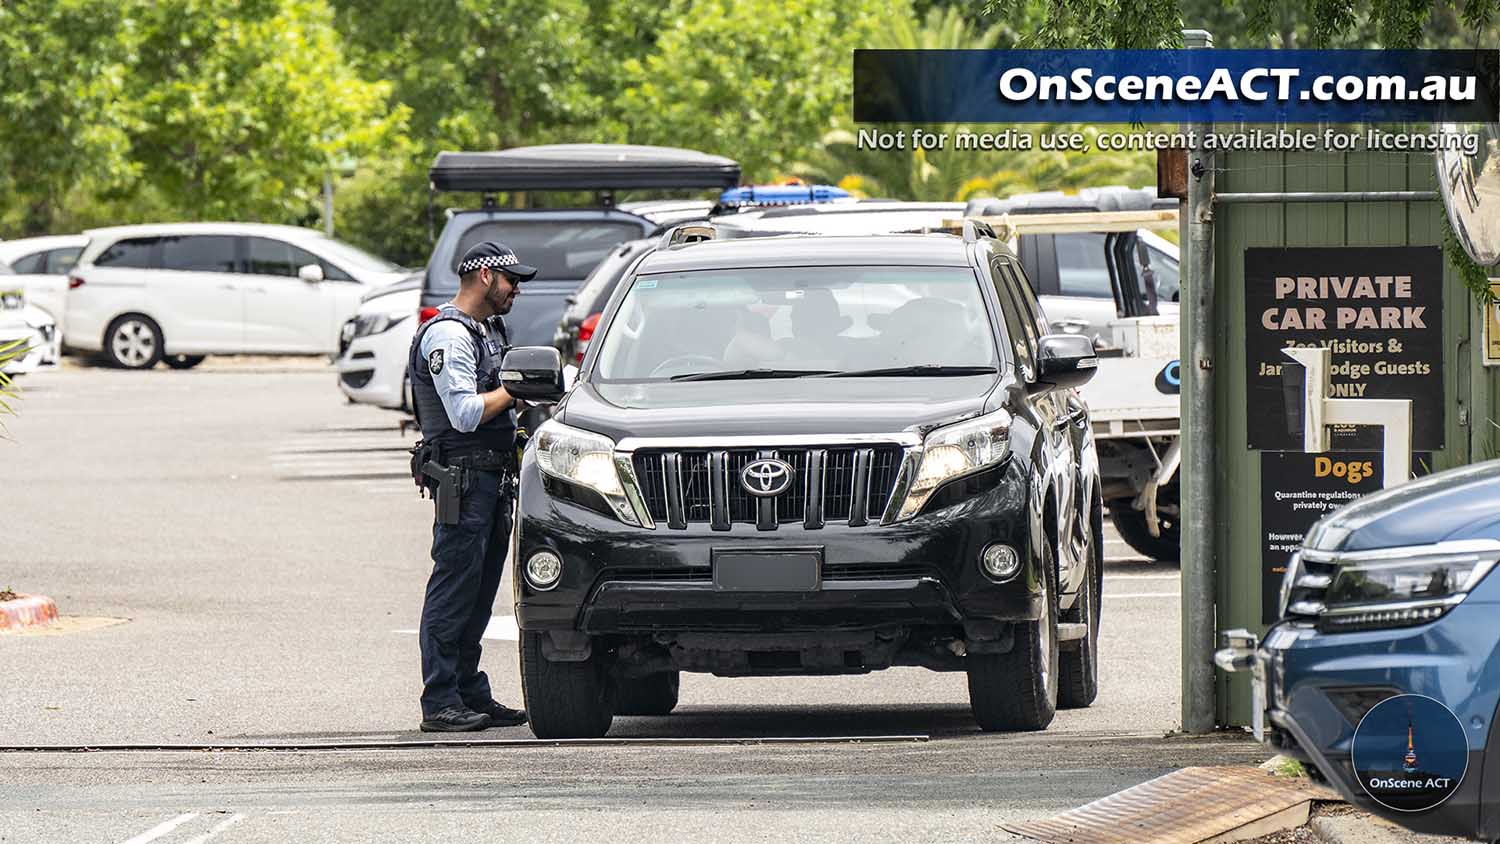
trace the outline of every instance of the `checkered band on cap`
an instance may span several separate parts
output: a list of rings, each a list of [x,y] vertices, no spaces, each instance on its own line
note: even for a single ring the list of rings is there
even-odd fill
[[[521,263],[518,258],[513,252],[502,255],[477,257],[461,263],[458,269],[458,274],[463,275],[481,268],[513,265]]]

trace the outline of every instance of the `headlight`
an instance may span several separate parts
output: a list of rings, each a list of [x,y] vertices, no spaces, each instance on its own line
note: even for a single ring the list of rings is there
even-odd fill
[[[918,470],[897,516],[898,521],[908,519],[920,511],[934,491],[942,484],[952,479],[997,465],[1009,455],[1009,431],[1011,416],[1002,410],[975,419],[934,430],[926,436]]]
[[[393,311],[391,312],[362,315],[356,319],[355,337],[368,336],[385,332],[409,317],[411,313],[407,311]]]
[[[554,420],[548,420],[538,430],[534,438],[538,467],[547,475],[593,490],[603,497],[620,520],[628,524],[640,526],[640,522],[625,492],[614,462],[615,443],[609,437],[567,426]]]
[[[1318,625],[1329,632],[1408,626],[1433,621],[1461,602],[1496,565],[1500,549],[1461,543],[1444,543],[1424,549],[1403,549],[1404,554],[1387,553],[1350,556],[1338,561],[1338,568],[1327,588]]]

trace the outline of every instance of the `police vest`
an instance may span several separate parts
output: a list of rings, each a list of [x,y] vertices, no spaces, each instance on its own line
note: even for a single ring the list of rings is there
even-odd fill
[[[424,442],[442,447],[446,455],[460,455],[485,449],[506,453],[514,450],[516,425],[514,411],[508,408],[470,433],[462,432],[453,427],[435,386],[433,376],[421,352],[423,337],[432,326],[443,321],[456,321],[467,330],[474,344],[476,365],[475,380],[477,393],[486,393],[501,386],[499,372],[507,343],[503,321],[498,320],[501,336],[501,343],[494,343],[483,325],[466,314],[453,308],[444,308],[439,314],[419,328],[414,337],[409,353],[408,369],[413,391],[414,409]]]

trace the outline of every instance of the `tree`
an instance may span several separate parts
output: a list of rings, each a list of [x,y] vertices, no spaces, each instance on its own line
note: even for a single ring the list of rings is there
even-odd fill
[[[387,105],[388,86],[359,79],[345,61],[330,9],[320,0],[170,0],[137,6],[132,23],[139,29],[138,58],[125,91],[134,106],[128,130],[134,160],[188,217],[285,220],[304,214],[316,203],[324,172],[339,160],[387,147],[399,133],[406,110]]]
[[[850,50],[871,44],[877,31],[899,23],[911,15],[907,1],[853,0],[832,4],[815,0],[674,0],[664,17],[674,23],[662,30],[652,51],[642,58],[627,59],[619,68],[620,89],[607,105],[610,115],[608,136],[623,141],[691,146],[737,158],[748,180],[772,178],[806,156],[829,125],[829,115],[846,110],[852,94]]]
[[[0,135],[0,199],[7,199],[6,228],[24,233],[46,232],[52,223],[58,198],[80,179],[91,179],[103,187],[116,187],[132,178],[124,122],[127,49],[117,39],[124,13],[114,0],[57,0],[53,2],[0,3],[0,114],[5,116]]]
[[[139,221],[139,208],[181,219],[220,218],[289,221],[313,217],[324,171],[336,160],[393,144],[406,112],[387,103],[387,86],[360,80],[345,61],[329,8],[323,0],[138,0],[115,2],[29,0],[0,10],[0,67],[5,71],[0,96],[7,114],[18,114],[17,131],[0,132],[0,161],[12,178],[5,191],[27,210],[11,223],[27,234],[48,231],[61,218],[84,225]],[[101,217],[102,208],[125,215]]]

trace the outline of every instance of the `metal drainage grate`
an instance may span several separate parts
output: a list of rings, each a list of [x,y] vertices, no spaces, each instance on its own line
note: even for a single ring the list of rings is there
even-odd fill
[[[1304,824],[1311,801],[1327,796],[1305,779],[1276,777],[1255,767],[1188,767],[1048,819],[1003,826],[1008,831],[1045,844],[1194,844],[1219,840],[1227,833],[1242,829],[1256,836]]]

